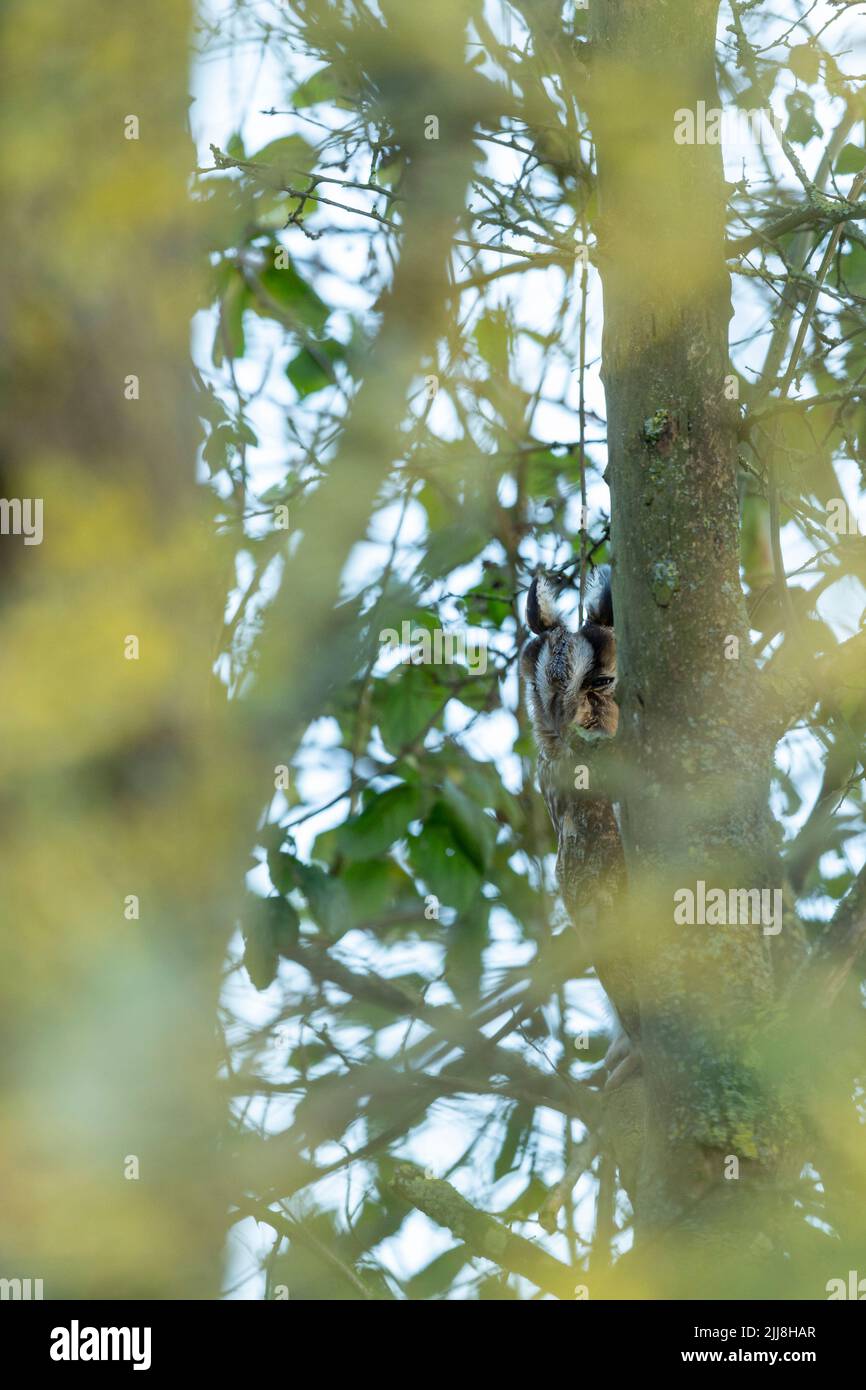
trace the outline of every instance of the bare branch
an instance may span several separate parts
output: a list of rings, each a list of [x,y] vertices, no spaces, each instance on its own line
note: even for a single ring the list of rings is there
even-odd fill
[[[446,1227],[477,1256],[493,1262],[505,1271],[528,1279],[542,1290],[560,1299],[573,1299],[578,1273],[525,1238],[514,1234],[497,1218],[477,1210],[450,1184],[442,1180],[427,1177],[414,1165],[402,1164],[395,1172],[392,1184],[398,1195],[436,1222]]]

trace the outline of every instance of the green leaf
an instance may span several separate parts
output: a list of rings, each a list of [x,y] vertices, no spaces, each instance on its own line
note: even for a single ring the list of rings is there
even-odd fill
[[[805,43],[793,46],[789,52],[788,62],[790,69],[797,79],[811,85],[818,79],[820,68],[820,54],[812,45]]]
[[[272,1297],[272,1290],[279,1285],[287,1287],[293,1300],[328,1301],[337,1299],[341,1301],[363,1300],[365,1296],[347,1277],[335,1274],[335,1269],[328,1256],[334,1256],[340,1264],[352,1268],[356,1278],[363,1287],[368,1287],[366,1282],[376,1272],[354,1268],[355,1252],[345,1248],[345,1244],[331,1217],[326,1224],[321,1213],[306,1218],[299,1225],[313,1237],[305,1242],[293,1238],[289,1247],[272,1261],[268,1273],[268,1293]]]
[[[493,1173],[494,1181],[498,1181],[518,1167],[532,1132],[534,1113],[534,1106],[523,1103],[518,1103],[513,1106],[508,1120],[502,1145],[494,1163]]]
[[[511,579],[507,571],[491,562],[484,561],[484,573],[479,584],[466,592],[464,596],[464,616],[467,622],[474,626],[487,626],[498,631],[508,617],[512,615]]]
[[[286,894],[296,888],[304,894],[314,921],[332,938],[342,934],[351,926],[349,900],[345,887],[341,879],[325,871],[319,865],[305,863],[289,852],[271,846],[268,851],[267,862],[271,881],[279,893]]]
[[[834,166],[834,172],[838,175],[856,174],[862,171],[866,165],[866,149],[848,142],[839,153]]]
[[[340,90],[335,72],[331,66],[325,66],[305,80],[297,87],[292,97],[292,104],[297,110],[324,102],[334,101],[340,94]]]
[[[372,796],[360,814],[349,819],[339,828],[337,840],[340,851],[349,859],[368,859],[384,853],[407,836],[409,823],[419,817],[422,804],[421,794],[417,788],[403,784]]]
[[[333,104],[344,110],[354,111],[357,105],[357,100],[354,94],[353,84],[349,81],[348,74],[344,74],[333,66],[328,65],[304,80],[297,88],[292,98],[292,104],[297,110],[325,102]]]
[[[517,799],[503,784],[498,766],[492,762],[480,762],[465,757],[457,766],[454,777],[465,792],[481,805],[494,811],[514,828],[519,828],[523,822],[523,812]]]
[[[249,243],[257,225],[261,191],[246,181],[214,177],[201,179],[205,217],[202,229],[203,243],[207,248],[224,256],[228,248],[234,248]],[[211,269],[217,278],[226,273],[236,271],[230,262],[223,261]]]
[[[435,1258],[408,1281],[405,1287],[409,1298],[413,1300],[427,1300],[434,1299],[447,1292],[460,1272],[471,1258],[466,1246],[461,1244],[447,1250]]]
[[[813,137],[823,135],[823,130],[814,113],[814,102],[806,92],[796,91],[787,96],[785,102],[789,117],[786,135],[793,143],[806,145]]]
[[[505,1221],[518,1220],[526,1220],[539,1212],[548,1195],[548,1189],[537,1175],[533,1173],[524,1189],[509,1205],[503,1212],[499,1213],[500,1219]]]
[[[448,932],[445,957],[444,978],[464,1008],[474,1008],[480,1001],[480,994],[483,971],[483,953],[489,939],[489,924],[490,902],[481,895],[477,894],[460,913],[457,920]]]
[[[751,111],[759,108],[763,109],[767,103],[767,96],[772,94],[779,71],[774,69],[771,75],[772,85],[769,93],[765,92],[761,86],[750,85],[741,90],[734,98],[734,103],[739,109]]]
[[[569,472],[574,470],[574,462],[569,456],[555,453],[549,450],[538,450],[530,454],[525,471],[525,486],[528,493],[535,498],[559,500],[560,492],[560,479],[564,479]]]
[[[398,667],[376,686],[375,709],[382,739],[391,752],[398,753],[415,742],[445,702],[446,696],[433,671],[425,666],[408,665]]]
[[[500,309],[494,309],[485,314],[476,325],[474,336],[481,356],[490,367],[493,374],[501,378],[508,378],[509,342],[509,326],[505,312]]]
[[[314,166],[316,151],[300,135],[290,135],[271,141],[249,157],[249,162],[255,166],[254,175],[271,187],[295,187],[305,182],[305,176]]]
[[[350,905],[353,922],[357,924],[368,922],[402,903],[418,908],[418,902],[413,883],[392,859],[359,860],[348,865],[341,877]]]
[[[450,500],[440,487],[428,481],[417,495],[417,499],[426,511],[431,534],[454,521],[454,510]]]
[[[486,815],[482,806],[469,797],[451,782],[446,781],[442,789],[442,798],[433,809],[451,826],[457,843],[479,871],[483,871],[490,863],[497,836],[496,823]]]
[[[203,461],[207,463],[212,473],[217,473],[227,466],[230,452],[239,451],[244,444],[256,447],[259,439],[245,421],[235,422],[224,422],[211,431],[202,451]]]
[[[245,337],[243,323],[244,310],[250,305],[250,295],[248,287],[240,273],[236,272],[230,280],[221,300],[219,316],[213,344],[212,359],[215,366],[219,367],[227,354],[232,360],[242,358],[245,354]]]
[[[322,334],[331,311],[309,283],[297,271],[290,262],[285,265],[270,264],[258,274],[258,282],[264,292],[288,317],[317,335]],[[262,316],[275,317],[266,300],[262,295],[254,295],[251,306]],[[271,260],[275,259],[277,252],[284,249],[274,244],[270,249]]]
[[[316,1065],[327,1062],[332,1062],[333,1056],[331,1049],[321,1042],[306,1042],[291,1050],[285,1058],[285,1066],[306,1076]]]
[[[293,906],[282,897],[274,896],[265,899],[252,898],[248,905],[243,926],[245,942],[244,963],[252,983],[257,990],[266,990],[276,977],[279,953],[283,950],[289,950],[297,943],[299,936],[299,917]]]
[[[336,939],[351,927],[350,901],[345,885],[341,879],[323,870],[320,866],[297,861],[297,870],[301,889],[307,900],[311,914],[316,922],[329,937]]]
[[[340,827],[336,826],[323,831],[316,837],[311,849],[311,858],[315,860],[322,860],[328,865],[332,865],[340,853],[337,838]]]
[[[360,1211],[353,1218],[351,1231],[352,1239],[358,1249],[369,1250],[397,1232],[405,1219],[405,1206],[384,1185],[381,1190],[365,1198]]]
[[[422,879],[430,891],[444,903],[460,912],[466,909],[478,895],[484,877],[455,841],[454,835],[447,825],[433,820],[427,822],[418,836],[409,839],[409,859],[414,872]]]
[[[202,457],[212,473],[218,473],[227,467],[230,452],[236,447],[236,436],[233,427],[227,424],[223,424],[212,430],[203,448]]]
[[[392,628],[397,631],[398,639],[402,641],[404,622],[408,624],[407,630],[411,641],[414,630],[419,629],[432,633],[441,627],[437,610],[417,607],[417,593],[414,587],[400,585],[388,589],[381,597],[374,611],[374,620],[371,627],[378,639],[378,634]]]
[[[425,554],[418,569],[431,580],[446,577],[451,571],[475,558],[490,541],[490,534],[478,526],[462,523],[457,523],[441,531],[435,532],[427,543]]]
[[[333,362],[345,360],[346,354],[346,347],[335,339],[329,338],[320,342],[306,346],[297,355],[286,367],[286,375],[298,393],[299,397],[303,398],[334,383],[336,379]]]
[[[480,1280],[477,1287],[477,1297],[479,1301],[519,1301],[519,1295],[507,1282],[507,1277],[503,1274],[492,1274]]]

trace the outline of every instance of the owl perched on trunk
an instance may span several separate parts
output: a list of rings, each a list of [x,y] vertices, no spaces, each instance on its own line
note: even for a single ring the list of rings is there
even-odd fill
[[[567,629],[559,613],[556,590],[548,576],[541,574],[534,577],[527,597],[526,612],[527,624],[536,636],[525,645],[520,662],[530,690],[530,711],[541,754],[550,759],[562,753],[565,737],[573,725],[610,736],[616,732],[619,711],[613,699],[616,683],[616,656],[609,566],[602,566],[587,605],[587,619],[576,634]]]
[[[549,577],[540,573],[532,580],[526,604],[526,622],[534,634],[521,653],[521,669],[528,686],[530,712],[539,752],[539,782],[558,839],[556,878],[572,923],[585,940],[599,979],[620,1018],[627,1038],[616,1037],[606,1059],[609,1075],[608,1086],[617,1085],[635,1068],[639,1018],[635,995],[619,929],[625,880],[624,855],[613,805],[608,798],[574,788],[582,740],[613,736],[618,725],[618,708],[613,698],[616,687],[616,656],[609,566],[602,566],[589,597],[586,620],[576,632],[565,625],[557,604],[557,589]]]

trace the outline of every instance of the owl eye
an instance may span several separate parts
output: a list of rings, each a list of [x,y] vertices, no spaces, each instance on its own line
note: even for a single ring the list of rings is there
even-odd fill
[[[588,689],[606,689],[614,683],[614,677],[596,677],[588,683]]]

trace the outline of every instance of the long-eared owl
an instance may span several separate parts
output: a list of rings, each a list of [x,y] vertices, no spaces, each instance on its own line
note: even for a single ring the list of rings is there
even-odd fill
[[[617,665],[609,566],[599,568],[587,605],[587,618],[576,632],[569,629],[560,613],[555,583],[544,573],[534,577],[527,596],[526,620],[533,634],[521,653],[521,670],[528,687],[529,709],[539,752],[538,779],[557,837],[557,883],[573,925],[584,938],[599,979],[632,1043],[636,1043],[640,1026],[637,1005],[620,934],[622,897],[625,885],[625,865],[618,824],[611,799],[584,788],[577,774],[581,761],[581,740],[610,737],[616,733],[619,713],[615,699]],[[620,1039],[609,1056],[610,1083],[617,1084],[632,1067]]]

